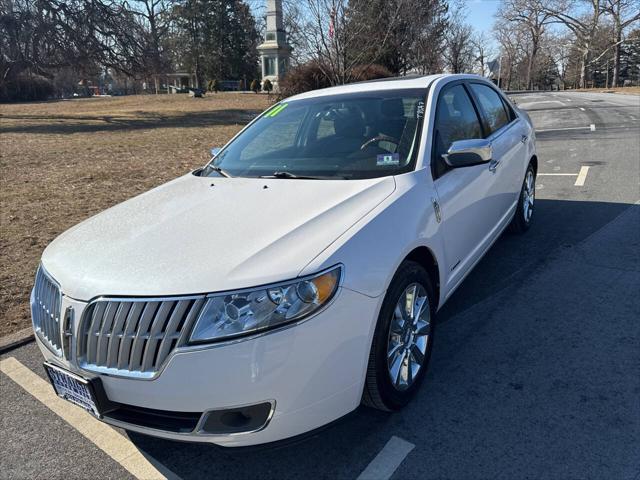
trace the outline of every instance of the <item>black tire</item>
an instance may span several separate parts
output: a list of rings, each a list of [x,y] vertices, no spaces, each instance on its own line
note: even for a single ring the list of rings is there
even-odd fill
[[[509,227],[510,232],[521,234],[529,230],[533,220],[535,211],[535,201],[529,204],[531,211],[529,215],[525,215],[525,202],[527,195],[527,180],[531,174],[532,175],[533,185],[533,199],[535,200],[535,190],[536,172],[532,164],[529,164],[523,181],[516,211]]]
[[[435,305],[434,291],[428,274],[424,268],[415,262],[405,261],[401,265],[393,278],[385,296],[378,319],[370,352],[365,386],[362,399],[364,405],[384,411],[391,411],[398,410],[408,403],[415,394],[423,379],[428,366],[432,348],[433,340]],[[389,339],[389,333],[396,305],[407,288],[414,283],[421,285],[426,292],[430,317],[430,329],[427,339],[426,349],[423,360],[417,374],[409,387],[403,390],[397,389],[391,379],[387,362]]]

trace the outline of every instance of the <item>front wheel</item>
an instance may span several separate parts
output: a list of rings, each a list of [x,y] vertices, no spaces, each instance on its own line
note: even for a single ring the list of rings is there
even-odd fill
[[[524,233],[529,229],[532,223],[535,201],[535,188],[536,174],[533,165],[529,164],[525,175],[516,211],[513,219],[510,225],[510,231],[517,233]]]
[[[406,261],[400,267],[393,279],[385,296],[378,320],[370,353],[366,382],[363,394],[363,403],[368,406],[386,411],[397,410],[407,404],[414,395],[425,374],[432,349],[433,333],[433,318],[435,301],[430,279],[425,269],[415,262]]]

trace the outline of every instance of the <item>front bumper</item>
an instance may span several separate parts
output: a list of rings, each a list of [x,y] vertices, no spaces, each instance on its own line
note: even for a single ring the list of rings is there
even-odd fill
[[[246,446],[272,442],[302,434],[331,422],[355,409],[360,403],[371,341],[380,300],[341,288],[329,307],[302,323],[253,338],[242,339],[232,342],[188,348],[174,352],[160,374],[154,379],[135,379],[100,375],[108,400],[129,406],[171,412],[204,412],[269,402],[274,406],[266,426],[258,431],[217,435],[204,433],[198,428],[188,432],[177,432],[137,425],[106,417],[102,420],[122,428],[168,439],[214,443],[225,446]],[[53,354],[36,336],[37,342],[47,360],[88,378],[95,378],[96,374],[82,370],[75,365]],[[72,305],[79,319],[85,304],[63,297],[63,309]]]

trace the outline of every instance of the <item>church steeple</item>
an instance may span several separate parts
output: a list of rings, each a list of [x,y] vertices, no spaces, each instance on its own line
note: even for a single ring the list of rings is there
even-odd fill
[[[266,27],[265,40],[258,48],[261,54],[262,74],[263,81],[269,79],[277,90],[279,81],[285,75],[289,65],[290,46],[287,43],[284,27],[282,5],[282,0],[267,0]]]

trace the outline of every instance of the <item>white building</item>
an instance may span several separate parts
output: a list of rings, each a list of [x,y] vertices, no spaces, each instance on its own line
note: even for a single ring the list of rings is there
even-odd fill
[[[274,87],[274,91],[278,89],[278,81],[285,75],[289,65],[290,47],[287,42],[283,22],[282,0],[267,0],[266,28],[265,41],[258,48],[261,56],[262,74],[262,81],[270,80]]]

